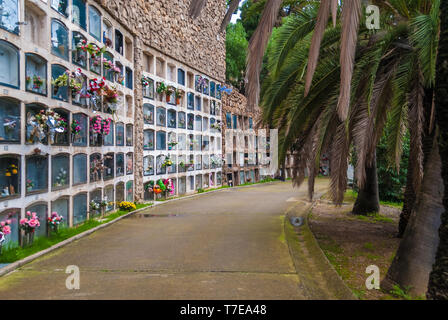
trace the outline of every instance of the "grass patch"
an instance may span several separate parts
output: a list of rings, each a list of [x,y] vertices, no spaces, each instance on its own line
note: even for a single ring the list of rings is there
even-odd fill
[[[104,217],[100,220],[97,218],[91,219],[78,226],[71,228],[62,228],[58,233],[54,233],[49,237],[40,237],[35,239],[32,246],[26,248],[16,247],[3,248],[2,253],[0,256],[0,263],[11,263],[25,258],[38,252],[46,249],[60,242],[75,236],[98,226],[109,222],[130,212],[120,210]],[[152,205],[152,203],[145,204],[136,204],[137,209],[141,209]]]
[[[423,296],[419,296],[413,297],[409,292],[411,288],[412,287],[408,287],[402,288],[398,285],[394,285],[392,290],[390,292],[393,296],[400,299],[409,300],[423,300],[426,298]]]
[[[394,221],[392,218],[388,217],[387,217],[376,212],[372,213],[369,213],[365,215],[353,215],[354,218],[363,221],[373,223],[381,222],[390,223],[394,223]]]
[[[367,243],[364,243],[363,248],[370,251],[374,251],[374,247],[373,243],[369,242],[365,242]]]
[[[347,189],[344,195],[344,202],[355,202],[357,198],[358,194],[357,192],[351,189],[348,190]]]
[[[384,201],[380,201],[381,206],[382,205],[396,208],[401,209],[403,208],[403,202],[396,202]]]

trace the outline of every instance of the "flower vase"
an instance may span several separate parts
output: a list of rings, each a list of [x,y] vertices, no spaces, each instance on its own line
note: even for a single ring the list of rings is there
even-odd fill
[[[34,240],[34,229],[33,231],[25,233],[22,240],[22,246],[23,248],[28,247],[32,245]]]
[[[169,103],[171,99],[171,95],[166,95],[166,102]]]
[[[74,93],[76,92],[72,93],[73,103],[80,104],[81,100],[81,94],[79,93]]]
[[[180,105],[181,101],[181,98],[176,98],[176,104],[179,105]]]
[[[47,233],[48,238],[53,233],[57,234],[59,230],[59,226],[58,225],[54,225],[48,224]]]

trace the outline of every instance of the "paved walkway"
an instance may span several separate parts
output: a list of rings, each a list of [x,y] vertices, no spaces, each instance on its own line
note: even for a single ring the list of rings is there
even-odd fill
[[[230,189],[172,202],[148,210],[121,221],[39,259],[0,279],[0,299],[307,299],[296,271],[284,236],[283,219],[285,211],[298,203],[294,200],[306,198],[306,188],[293,189],[290,182],[258,185],[246,188]],[[64,271],[69,264],[80,267],[80,290],[67,290],[65,283],[68,276]]]

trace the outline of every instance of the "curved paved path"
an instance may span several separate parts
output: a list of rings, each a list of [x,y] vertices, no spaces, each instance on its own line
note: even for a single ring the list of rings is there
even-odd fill
[[[290,182],[259,185],[236,189],[225,189],[219,192],[206,194],[161,205],[121,221],[39,259],[0,279],[0,299],[306,299],[284,236],[283,220],[285,211],[298,203],[294,200],[306,198],[306,188],[293,189]],[[77,265],[80,269],[80,290],[67,290],[65,284],[67,276],[65,270],[68,265]]]

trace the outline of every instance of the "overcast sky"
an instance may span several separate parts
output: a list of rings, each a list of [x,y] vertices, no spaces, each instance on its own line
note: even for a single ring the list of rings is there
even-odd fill
[[[240,18],[241,12],[239,9],[237,14],[233,14],[231,21],[232,23],[236,23],[236,21]]]

